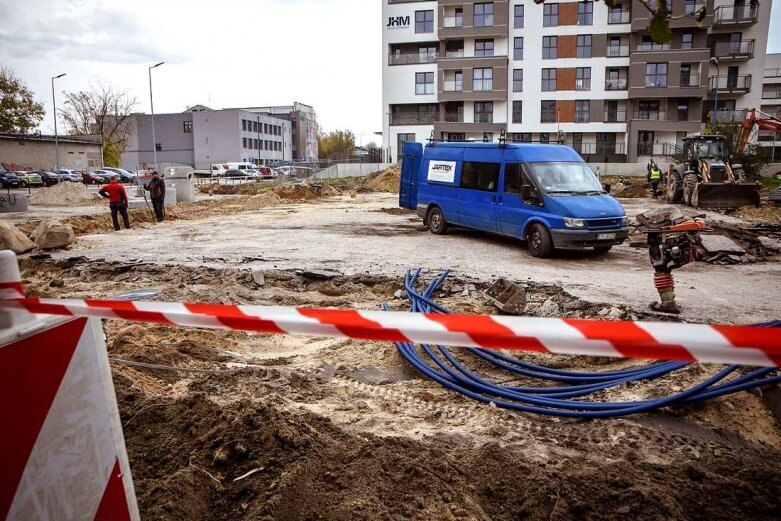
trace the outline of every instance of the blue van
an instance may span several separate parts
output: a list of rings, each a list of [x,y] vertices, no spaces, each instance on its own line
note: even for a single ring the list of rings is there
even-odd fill
[[[547,144],[461,143],[432,143],[424,149],[421,143],[407,142],[403,144],[403,155],[399,206],[415,210],[433,234],[443,234],[453,225],[511,236],[527,241],[530,253],[539,258],[549,257],[555,249],[593,248],[597,253],[605,253],[629,236],[628,219],[621,204],[604,190],[596,176],[583,160],[570,146]]]

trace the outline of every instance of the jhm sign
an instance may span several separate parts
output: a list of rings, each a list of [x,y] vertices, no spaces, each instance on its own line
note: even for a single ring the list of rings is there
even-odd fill
[[[389,30],[401,29],[410,27],[410,16],[399,16],[395,17],[389,17],[388,22],[386,29]]]

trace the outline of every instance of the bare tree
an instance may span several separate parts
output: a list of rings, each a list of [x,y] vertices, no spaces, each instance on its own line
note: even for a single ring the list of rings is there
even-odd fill
[[[137,100],[126,91],[116,90],[110,85],[99,84],[88,91],[83,91],[65,94],[64,106],[59,112],[69,135],[93,135],[100,136],[104,144],[104,148],[107,164],[118,166],[119,156],[126,148],[128,138],[133,129],[128,125],[128,121],[137,104]]]

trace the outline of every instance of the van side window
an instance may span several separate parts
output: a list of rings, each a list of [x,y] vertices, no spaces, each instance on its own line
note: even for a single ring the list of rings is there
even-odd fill
[[[498,184],[500,168],[500,163],[489,163],[463,162],[460,187],[462,188],[494,192],[498,190]]]
[[[505,170],[504,193],[521,194],[521,188],[525,185],[529,185],[530,183],[526,173],[524,171],[521,163],[507,163],[505,166]]]

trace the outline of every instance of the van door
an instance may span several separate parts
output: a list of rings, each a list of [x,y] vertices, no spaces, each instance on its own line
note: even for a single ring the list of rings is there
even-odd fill
[[[416,210],[418,198],[418,177],[422,159],[423,151],[423,145],[415,142],[405,142],[403,145],[403,152],[399,198],[399,203],[400,207]]]
[[[524,201],[521,194],[523,185],[533,186],[523,168],[522,163],[505,163],[504,168],[503,186],[502,194],[500,198],[498,223],[499,231],[505,234],[520,238],[527,220],[541,210],[536,201]]]
[[[497,231],[499,188],[501,162],[481,162],[465,160],[462,165],[458,204],[459,224],[469,227],[489,231]]]

